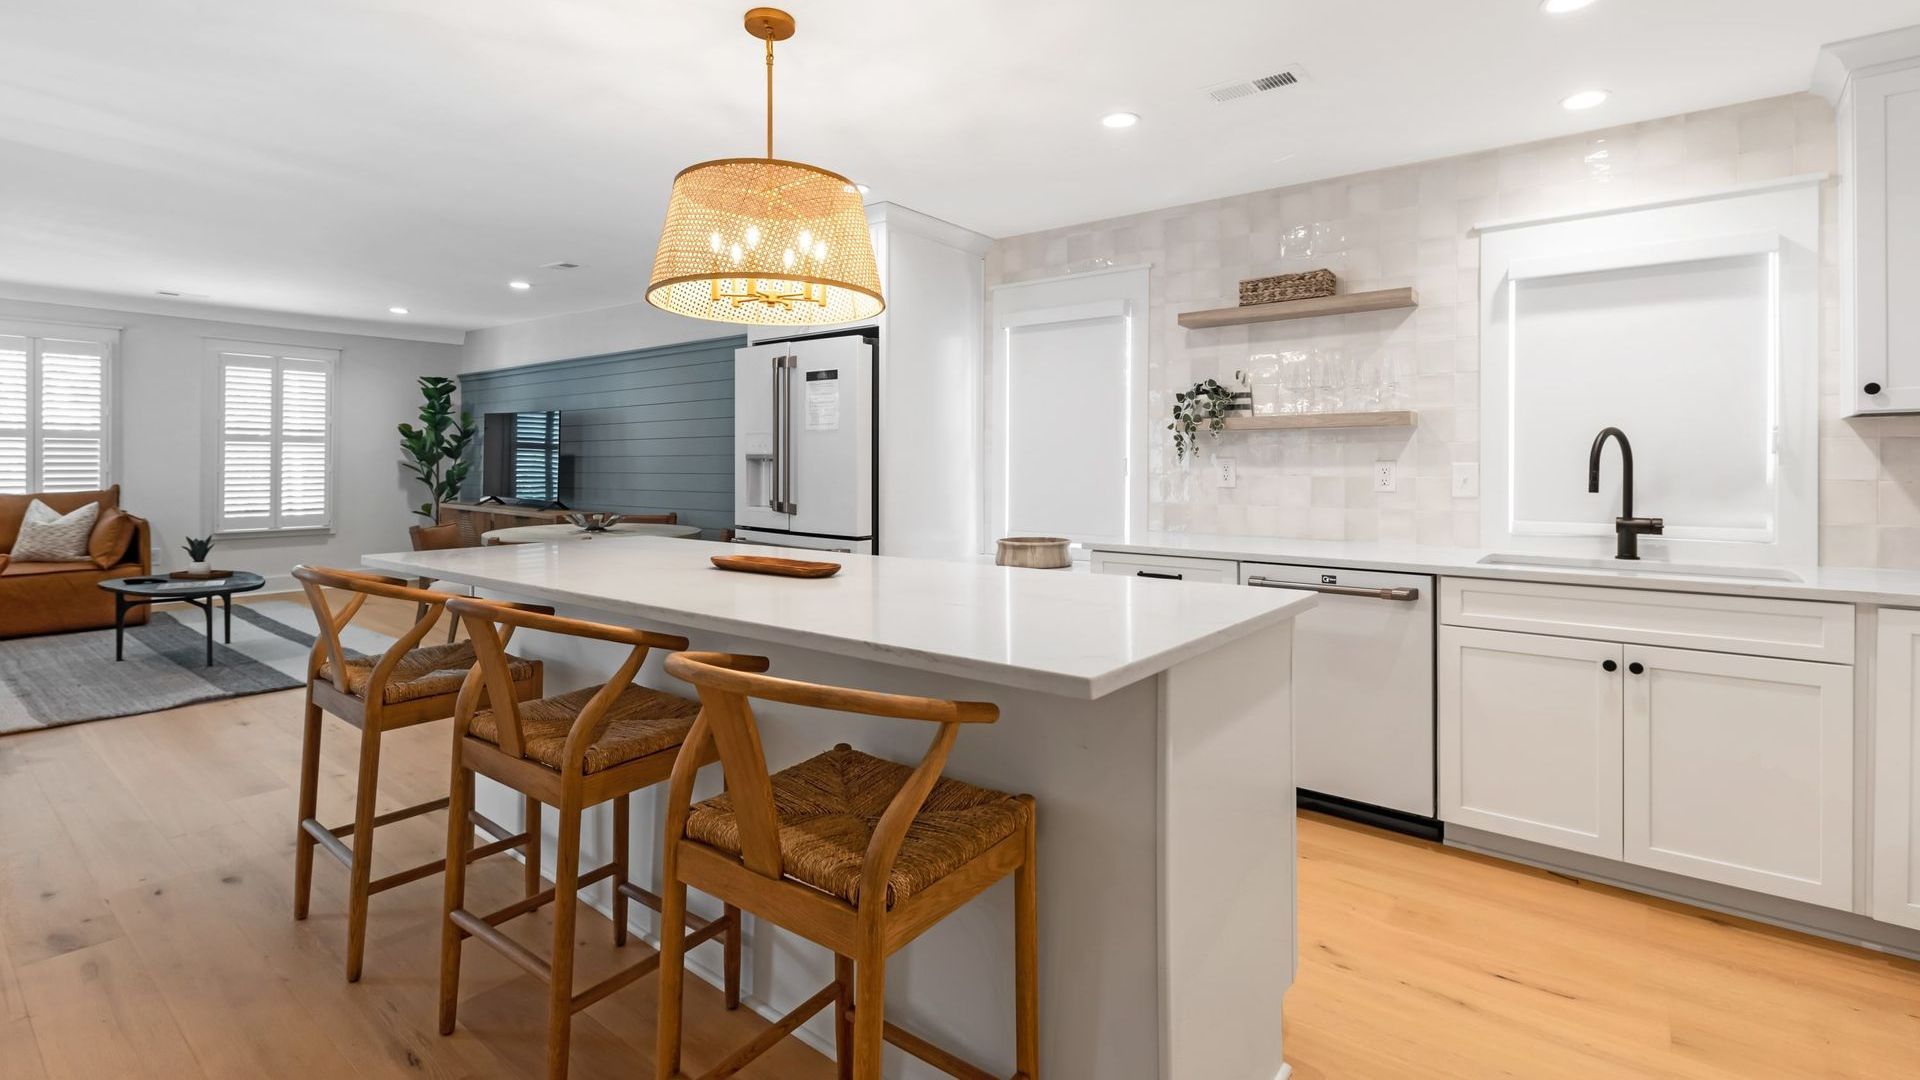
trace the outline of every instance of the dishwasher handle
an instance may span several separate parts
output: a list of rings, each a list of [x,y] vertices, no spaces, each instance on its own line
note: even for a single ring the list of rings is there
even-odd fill
[[[1401,602],[1412,602],[1419,599],[1420,589],[1412,587],[1369,587],[1283,581],[1259,576],[1248,578],[1247,585],[1266,588],[1295,589],[1323,594],[1369,598]]]

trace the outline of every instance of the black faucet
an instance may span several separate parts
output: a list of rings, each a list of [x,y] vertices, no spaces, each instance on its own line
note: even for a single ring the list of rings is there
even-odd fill
[[[1599,492],[1601,452],[1609,436],[1617,440],[1623,465],[1622,512],[1615,522],[1617,545],[1616,559],[1636,561],[1639,557],[1637,550],[1640,534],[1663,535],[1664,523],[1662,518],[1637,518],[1633,516],[1633,458],[1629,441],[1620,429],[1611,426],[1600,430],[1590,449],[1588,489],[1591,494]]]

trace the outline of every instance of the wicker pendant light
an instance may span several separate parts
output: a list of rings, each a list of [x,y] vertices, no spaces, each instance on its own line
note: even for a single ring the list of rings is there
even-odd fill
[[[745,324],[808,325],[859,321],[877,316],[884,308],[870,233],[859,189],[847,177],[810,165],[773,157],[772,90],[773,43],[793,36],[796,23],[785,11],[758,7],[746,13],[747,32],[766,42],[767,86],[767,152],[765,158],[729,158],[698,163],[676,175],[646,300],[662,310],[702,319]]]

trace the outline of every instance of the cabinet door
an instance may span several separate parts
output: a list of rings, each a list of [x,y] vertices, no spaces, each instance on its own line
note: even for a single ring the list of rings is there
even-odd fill
[[[1872,867],[1873,918],[1920,929],[1920,692],[1920,611],[1881,609],[1878,616],[1874,757],[1874,841]]]
[[[1612,643],[1443,626],[1439,639],[1438,687],[1440,816],[1446,822],[1609,858],[1621,857],[1621,743],[1622,646]]]
[[[1625,720],[1625,859],[1634,864],[1846,910],[1852,898],[1853,667],[1628,645]]]
[[[1853,317],[1857,412],[1920,411],[1920,308],[1911,299],[1920,293],[1920,67],[1856,79],[1850,89],[1855,115],[1850,129],[1854,144],[1852,185],[1855,288]],[[1879,393],[1866,394],[1867,384],[1877,384]]]

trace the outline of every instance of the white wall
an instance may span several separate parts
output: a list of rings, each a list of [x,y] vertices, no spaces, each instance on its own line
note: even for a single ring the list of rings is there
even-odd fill
[[[420,398],[414,381],[423,374],[453,375],[459,368],[460,348],[453,345],[45,303],[0,299],[0,317],[120,327],[121,347],[115,362],[117,416],[114,437],[123,508],[151,521],[156,569],[184,568],[183,538],[209,533],[214,510],[204,477],[211,468],[204,441],[210,413],[210,368],[205,339],[246,340],[340,350],[336,432],[335,521],[332,535],[221,541],[212,560],[222,568],[254,570],[269,576],[269,589],[299,562],[353,567],[364,554],[408,548],[407,526],[424,521],[408,512],[426,496],[402,469],[396,424],[414,419]]]
[[[639,299],[631,304],[554,316],[467,332],[460,356],[459,371],[475,372],[666,345],[722,336],[738,329],[729,325],[668,314]]]

